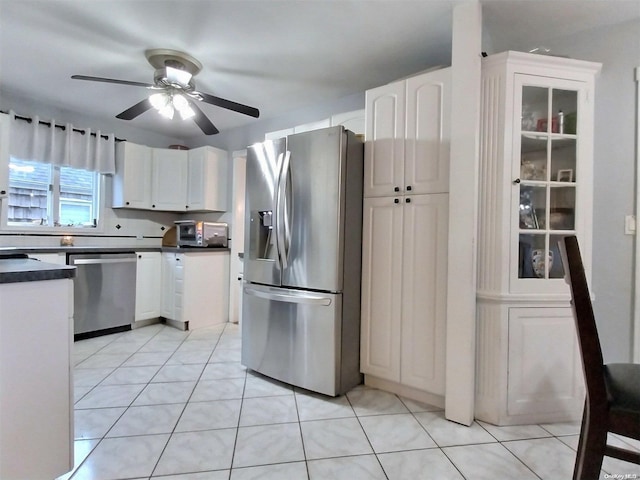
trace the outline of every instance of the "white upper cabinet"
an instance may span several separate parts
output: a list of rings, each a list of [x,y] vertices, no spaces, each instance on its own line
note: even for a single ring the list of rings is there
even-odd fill
[[[366,123],[364,196],[388,196],[401,191],[404,184],[404,162],[406,103],[406,82],[397,82],[366,91]]]
[[[347,112],[334,115],[330,118],[331,126],[335,126],[342,125],[347,129],[358,135],[365,135],[365,109],[355,111]]]
[[[265,133],[265,140],[274,140],[286,137],[287,136],[294,133],[294,128],[286,128],[288,129],[284,129]]]
[[[333,115],[329,118],[324,119],[317,121],[295,126],[291,128],[265,133],[265,140],[272,140],[282,138],[295,133],[299,133],[334,126],[342,125],[347,129],[358,135],[365,135],[365,109],[355,111],[345,112]]]
[[[113,208],[151,209],[151,181],[152,163],[151,148],[129,142],[119,142],[116,146],[116,174],[113,179]]]
[[[406,79],[406,93],[407,97],[406,110],[407,119],[406,126],[405,161],[404,173],[405,189],[415,194],[430,193],[443,193],[449,191],[450,116],[450,91],[451,69],[447,68]]]
[[[153,167],[152,172],[152,209],[166,211],[185,211],[187,200],[187,179],[188,159],[185,151],[169,149],[152,148]]]
[[[228,171],[227,152],[210,146],[203,147],[188,151],[171,149],[153,148],[128,142],[119,142],[116,147],[116,174],[113,181],[113,208],[128,208],[178,212],[193,211],[226,211],[228,203],[227,197]]]
[[[318,121],[300,125],[294,127],[294,133],[301,133],[318,129],[330,127],[331,126],[330,119],[325,119]]]
[[[226,211],[228,202],[227,186],[228,162],[226,151],[207,146],[188,151],[187,211]]]
[[[415,194],[448,192],[449,177],[450,121],[450,68],[445,68],[379,87],[366,92],[365,177],[364,196],[386,196],[401,193]]]

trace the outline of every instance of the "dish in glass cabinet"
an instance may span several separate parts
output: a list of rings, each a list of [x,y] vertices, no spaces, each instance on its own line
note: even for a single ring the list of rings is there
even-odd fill
[[[540,249],[536,249],[532,251],[532,258],[531,258],[534,274],[539,278],[544,278],[545,274],[545,267],[544,250]],[[548,269],[551,270],[553,265],[553,252],[548,250]]]

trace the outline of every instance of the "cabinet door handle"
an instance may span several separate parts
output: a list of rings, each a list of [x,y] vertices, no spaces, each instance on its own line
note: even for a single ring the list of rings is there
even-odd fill
[[[398,204],[400,201],[398,198],[395,198],[394,201],[394,203]]]
[[[394,186],[394,192],[399,192],[400,190],[400,188],[396,186],[395,188]]]
[[[412,189],[412,185],[411,187],[410,185],[406,187],[407,192],[408,191],[411,191]]]
[[[516,178],[513,182],[514,184],[518,184],[522,182],[521,181],[520,178]]]
[[[406,203],[410,203],[411,201],[411,199],[410,198],[406,198],[405,201]]]

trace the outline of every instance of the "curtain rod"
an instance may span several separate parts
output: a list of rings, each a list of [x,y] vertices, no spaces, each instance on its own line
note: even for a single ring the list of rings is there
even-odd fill
[[[33,119],[29,117],[20,116],[16,114],[14,118],[18,119],[32,123]],[[60,125],[54,124],[53,126],[56,128],[62,129],[63,131],[67,129],[65,125]],[[40,119],[39,124],[51,127],[51,122],[41,121]],[[84,135],[86,131],[81,129],[73,128],[73,131],[80,133]],[[115,137],[115,141],[118,142],[124,141],[126,140]],[[107,139],[110,138],[106,135],[101,135],[101,138]],[[7,114],[10,112],[4,111],[0,111],[0,113]],[[92,136],[96,136],[96,133],[93,132],[89,134]]]

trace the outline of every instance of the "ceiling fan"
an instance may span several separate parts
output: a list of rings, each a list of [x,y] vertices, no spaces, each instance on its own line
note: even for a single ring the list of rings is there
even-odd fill
[[[72,79],[111,83],[142,87],[155,91],[152,95],[120,113],[115,117],[124,120],[131,120],[150,109],[154,108],[162,115],[168,118],[173,118],[174,112],[178,111],[183,119],[192,118],[205,135],[211,135],[220,132],[196,104],[200,101],[256,118],[259,118],[259,109],[228,100],[202,92],[196,91],[193,77],[202,70],[202,65],[198,60],[183,52],[167,49],[150,49],[145,52],[146,58],[155,69],[154,84],[100,77],[81,75],[71,75]]]

